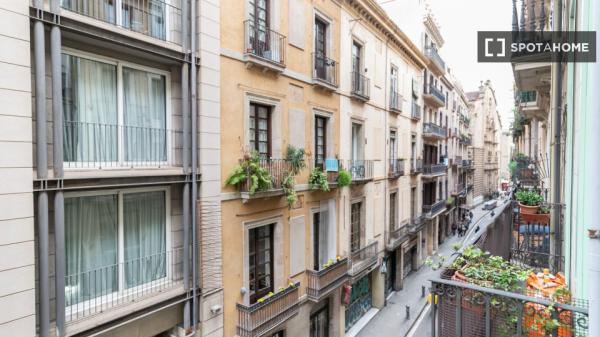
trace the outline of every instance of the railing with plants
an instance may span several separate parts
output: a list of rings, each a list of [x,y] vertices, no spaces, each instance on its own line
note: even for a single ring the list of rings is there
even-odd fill
[[[357,274],[371,265],[377,263],[377,247],[378,243],[379,242],[375,241],[351,253],[350,260],[350,268],[349,273],[352,275],[357,275]]]
[[[82,15],[155,38],[166,41],[181,44],[180,38],[181,24],[181,9],[174,5],[172,1],[154,0],[121,0],[121,4],[120,8],[116,6],[114,1],[106,0],[64,0],[60,2],[62,9]]]
[[[282,67],[285,67],[285,59],[286,37],[278,32],[264,26],[256,24],[253,20],[244,20],[245,34],[245,54],[254,56],[276,64]]]
[[[347,279],[348,263],[348,258],[342,258],[338,256],[335,260],[328,261],[319,271],[311,270],[307,270],[308,281],[307,292],[308,298],[314,301],[318,301],[341,285]]]
[[[320,161],[316,161],[310,173],[308,182],[311,189],[316,190],[320,190],[324,192],[329,192],[332,187],[338,185],[339,175],[340,171],[339,159],[325,159]]]
[[[250,305],[237,304],[238,320],[237,334],[241,337],[255,337],[262,336],[267,332],[282,323],[294,316],[299,311],[299,292],[300,282],[295,283],[290,283],[287,288],[280,288],[277,293],[272,293],[258,300],[257,303]]]

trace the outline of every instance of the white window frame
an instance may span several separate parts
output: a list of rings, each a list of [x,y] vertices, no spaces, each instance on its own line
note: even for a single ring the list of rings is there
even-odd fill
[[[165,137],[166,145],[166,161],[155,162],[157,166],[165,166],[169,163],[173,162],[174,155],[172,147],[173,146],[171,138],[168,133],[171,131],[172,120],[171,101],[171,74],[167,71],[162,70],[112,58],[98,55],[67,47],[63,47],[61,53],[63,54],[116,66],[117,88],[117,124],[120,129],[117,136],[117,158],[116,162],[96,162],[92,168],[115,169],[121,169],[124,167],[135,167],[135,161],[131,162],[124,161],[123,133],[122,125],[124,127],[124,106],[123,77],[123,67],[146,72],[153,75],[165,76],[165,130],[167,134]],[[86,168],[90,168],[89,163],[81,164],[77,162],[63,162],[64,166],[66,170]],[[141,165],[144,167],[153,167],[156,165]]]
[[[165,194],[165,250],[167,253],[171,251],[171,206],[170,187],[147,187],[120,189],[68,192],[63,196],[66,198],[72,198],[90,196],[113,195],[117,195],[117,210],[118,214],[117,221],[118,230],[117,239],[117,248],[118,280],[117,284],[119,289],[115,292],[84,301],[72,304],[65,307],[65,313],[66,317],[81,317],[85,316],[85,312],[98,312],[97,308],[105,308],[109,302],[118,302],[132,293],[153,293],[160,288],[161,281],[169,280],[173,275],[172,265],[166,260],[166,273],[164,278],[159,279],[130,288],[125,289],[124,284],[124,273],[123,269],[124,259],[124,240],[123,217],[123,195],[134,193],[163,191]]]

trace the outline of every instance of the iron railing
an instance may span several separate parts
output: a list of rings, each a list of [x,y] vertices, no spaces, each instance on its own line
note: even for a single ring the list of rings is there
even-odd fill
[[[282,185],[286,175],[291,169],[290,163],[287,159],[260,158],[259,161],[259,165],[268,172],[271,179],[271,186],[270,190],[277,190],[282,189]],[[250,192],[251,181],[250,178],[250,174],[248,174],[248,179],[244,182],[240,184],[240,192]]]
[[[446,337],[479,336],[501,337],[506,336],[528,336],[532,337],[543,336],[587,336],[589,323],[587,300],[575,299],[563,296],[553,299],[549,299],[530,292],[520,293],[506,291],[483,287],[469,283],[442,279],[431,280],[432,284],[430,291],[433,298],[432,302],[431,337],[442,336]]]
[[[410,162],[411,164],[411,174],[417,174],[423,172],[423,161],[422,159],[418,159],[414,160],[412,158]]]
[[[409,226],[409,230],[408,228],[410,234],[414,234],[417,233],[424,223],[424,215],[420,214],[411,219]]]
[[[447,134],[447,132],[446,128],[444,128],[433,123],[429,122],[427,123],[423,123],[423,136],[431,136],[441,138],[446,138]]]
[[[63,132],[64,164],[65,168],[92,168],[101,169],[113,167],[172,167],[181,166],[180,150],[182,146],[182,131],[158,128],[105,124],[74,121],[65,121]]]
[[[446,100],[445,96],[441,90],[437,88],[433,85],[430,85],[426,87],[425,94],[431,95],[433,96],[442,102],[442,105],[444,105]]]
[[[254,56],[282,67],[285,67],[285,57],[286,37],[278,32],[264,26],[258,25],[252,20],[244,20],[245,34],[245,45],[244,54]]]
[[[314,164],[313,168],[318,168],[326,174],[328,183],[331,184],[337,184],[337,180],[339,175],[339,167],[340,163],[338,159],[332,158],[327,158],[323,160],[316,160],[312,163]],[[331,167],[331,170],[328,170],[328,167]]]
[[[299,292],[300,282],[296,283],[266,299],[262,302],[253,304],[248,306],[243,304],[237,304],[238,320],[237,335],[241,337],[254,337],[263,336],[265,333],[286,321],[298,313],[299,307]]]
[[[436,48],[431,47],[427,47],[425,51],[426,56],[432,60],[442,71],[445,71],[446,67],[445,63],[439,54]]]
[[[140,301],[154,295],[179,287],[183,290],[183,248],[170,251],[165,251],[154,254],[77,273],[68,273],[65,277],[64,297],[65,301],[65,318],[67,322],[74,321],[109,311],[114,308]]]
[[[396,178],[404,175],[405,170],[405,166],[404,162],[406,162],[402,159],[390,159],[389,161],[389,165],[388,176],[392,178]]]
[[[350,266],[348,273],[352,276],[358,275],[362,271],[374,264],[377,263],[377,250],[378,242],[374,240],[373,242],[351,253],[350,260],[349,262]]]
[[[430,218],[434,216],[438,213],[445,209],[446,205],[446,200],[443,200],[443,199],[429,205],[425,204],[423,205],[422,210],[426,217]]]
[[[351,83],[352,85],[351,90],[351,94],[359,98],[364,100],[368,100],[370,96],[370,79],[361,73],[354,70],[351,74]]]
[[[311,270],[307,270],[308,281],[307,294],[308,299],[317,302],[339,287],[347,280],[348,270],[348,258],[343,258],[326,268],[317,271]]]
[[[335,61],[318,53],[312,53],[313,67],[313,80],[317,80],[325,83],[331,86],[338,87],[338,63]]]
[[[458,183],[457,185],[456,183],[455,192],[457,194],[461,194],[465,191],[465,187],[466,188],[464,183]]]
[[[472,160],[468,159],[463,159],[462,162],[462,167],[464,168],[468,168],[472,167],[473,163],[472,164]]]
[[[447,165],[443,164],[424,164],[423,167],[423,174],[428,175],[444,174],[447,170]]]
[[[391,110],[398,113],[402,112],[402,96],[398,92],[391,88],[390,93],[390,99],[389,106],[390,110]]]
[[[416,120],[421,119],[421,106],[416,103],[414,100],[412,103],[411,116],[411,118]]]
[[[388,235],[388,242],[386,247],[388,251],[392,251],[394,250],[408,237],[409,233],[409,226],[407,225],[402,225],[401,227],[391,230]]]
[[[114,0],[61,0],[60,2],[63,9],[98,20],[145,35],[172,43],[181,44],[181,9],[173,5],[172,2],[160,0],[121,0],[121,5],[118,9]]]
[[[353,182],[359,182],[373,179],[373,172],[374,164],[373,160],[348,160],[346,163],[346,168],[351,175]]]

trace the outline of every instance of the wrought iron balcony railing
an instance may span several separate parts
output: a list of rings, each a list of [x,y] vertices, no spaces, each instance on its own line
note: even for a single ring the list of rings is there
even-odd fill
[[[441,72],[445,72],[446,67],[445,63],[439,54],[436,48],[431,47],[427,47],[425,51],[426,56],[430,59],[438,66],[441,71]]]
[[[238,319],[237,335],[241,337],[257,337],[262,336],[269,331],[297,314],[299,310],[299,291],[300,283],[298,282],[293,285],[267,298],[262,302],[249,305],[237,304]]]
[[[369,100],[370,96],[370,79],[361,73],[354,70],[351,74],[351,83],[352,85],[351,90],[351,94],[356,97],[360,99],[365,101]]]
[[[445,205],[446,201],[444,200],[440,200],[430,205],[424,204],[422,208],[423,212],[426,217],[431,218],[433,217],[440,212],[445,209]]]
[[[313,67],[313,79],[314,81],[323,83],[329,86],[336,87],[338,86],[338,63],[335,61],[325,56],[318,53],[312,53]]]
[[[263,158],[259,160],[259,165],[268,172],[271,178],[271,190],[278,190],[282,189],[283,181],[286,175],[289,171],[291,167],[289,161],[285,159]],[[240,185],[240,192],[250,192],[251,182],[249,177],[245,182]]]
[[[419,105],[414,101],[412,102],[411,117],[411,118],[417,120],[421,119],[421,106]]]
[[[257,24],[252,20],[244,20],[245,32],[245,45],[244,54],[248,56],[256,57],[274,64],[280,67],[285,67],[285,59],[286,37],[278,32],[266,27]]]
[[[174,5],[172,1],[154,0],[120,0],[121,6],[117,7],[118,2],[111,0],[62,0],[60,2],[62,9],[92,18],[101,21],[132,31],[165,41],[174,43],[181,44],[181,9]]]
[[[173,167],[182,166],[180,155],[176,151],[182,142],[182,131],[177,131],[160,128],[143,127],[93,123],[74,121],[65,121],[63,129],[64,168],[102,169],[116,167],[130,168],[147,167]]]
[[[347,160],[345,168],[351,174],[353,182],[361,182],[373,179],[373,175],[374,161],[372,160]]]
[[[392,251],[396,249],[407,237],[408,239],[409,231],[409,225],[402,225],[401,227],[391,230],[388,235],[388,241],[386,247],[387,251]]]
[[[423,171],[423,161],[422,159],[418,159],[414,160],[412,158],[410,162],[411,168],[411,174],[415,174],[422,173]]]
[[[432,85],[428,86],[427,94],[435,96],[438,99],[443,103],[441,104],[445,104],[446,99],[445,96],[441,90]]]
[[[390,110],[394,111],[394,112],[398,113],[402,112],[402,95],[401,95],[396,91],[391,89],[390,94],[390,99],[389,106]]]
[[[377,263],[377,248],[379,242],[375,241],[351,253],[350,262],[350,267],[349,271],[350,276],[357,276],[360,272]]]
[[[337,184],[340,162],[337,158],[326,158],[324,159],[319,159],[315,160],[313,168],[318,168],[322,171],[327,175],[327,180],[329,184]]]
[[[317,271],[311,270],[307,270],[308,279],[307,294],[308,299],[313,301],[318,302],[340,286],[347,280],[348,272],[348,258],[343,258],[327,268]]]
[[[472,160],[468,159],[463,159],[462,162],[462,167],[467,169],[472,167],[473,165]]]
[[[423,136],[426,137],[446,138],[447,136],[447,132],[446,128],[444,128],[433,123],[427,122],[429,123],[423,123]]]
[[[404,159],[390,159],[389,161],[389,165],[388,176],[391,178],[397,178],[404,175],[405,169]]]
[[[446,173],[448,166],[445,164],[424,164],[423,167],[423,174],[426,175],[441,175]]]

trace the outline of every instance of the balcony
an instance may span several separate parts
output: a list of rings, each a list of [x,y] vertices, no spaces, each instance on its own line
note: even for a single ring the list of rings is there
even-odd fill
[[[337,186],[337,182],[340,163],[338,159],[332,158],[327,158],[324,160],[316,160],[312,163],[314,164],[313,168],[318,168],[326,174],[328,183],[330,188]]]
[[[116,7],[115,1],[105,0],[84,1],[78,0],[62,0],[60,3],[63,10],[97,20],[110,25],[145,35],[152,38],[181,45],[181,8],[172,5],[173,1],[151,0],[121,0],[121,7]],[[67,13],[62,13],[65,17],[74,18]]]
[[[417,103],[413,101],[412,104],[411,115],[411,119],[416,120],[420,120],[421,118],[421,106],[417,104]]]
[[[390,95],[389,109],[392,111],[396,113],[401,113],[402,111],[402,99],[403,101],[402,95],[401,95],[397,92],[393,90],[391,90]]]
[[[285,159],[264,158],[260,158],[259,163],[260,167],[266,170],[271,178],[271,185],[269,189],[252,193],[250,189],[252,183],[250,178],[240,184],[239,189],[243,202],[250,200],[248,199],[267,197],[278,196],[283,194],[282,184],[287,173],[291,169],[289,161]]]
[[[525,118],[529,119],[533,118],[537,118],[541,120],[546,120],[549,107],[549,103],[547,99],[536,91],[532,90],[533,91],[524,91],[520,92],[518,97],[519,101],[519,111]]]
[[[462,156],[457,156],[459,155],[455,156],[453,165],[460,166],[458,167],[462,166],[462,162],[463,162]]]
[[[182,131],[177,131],[160,128],[129,126],[71,121],[65,121],[63,130],[64,134],[64,169],[90,169],[105,170],[121,168],[159,168],[182,167],[181,159],[176,154],[176,149],[182,142]]]
[[[411,219],[408,230],[409,230],[409,234],[413,235],[419,232],[422,227],[424,224],[424,217],[423,215],[419,215]]]
[[[409,238],[409,225],[402,225],[401,227],[393,230],[389,232],[388,236],[388,240],[386,245],[386,249],[391,252],[398,248],[403,242]]]
[[[422,159],[418,159],[414,160],[411,159],[411,175],[415,175],[419,174],[423,172],[423,163]]]
[[[438,53],[437,49],[432,47],[427,47],[425,50],[425,54],[429,59],[431,61],[429,65],[433,65],[432,69],[436,72],[438,76],[440,76],[444,75],[446,71],[446,67],[445,63],[441,57]]]
[[[244,23],[245,32],[244,39],[245,42],[244,57],[247,67],[257,66],[265,71],[271,70],[277,73],[281,73],[285,68],[286,37],[283,35],[269,28],[257,26],[253,20],[246,20]]]
[[[438,215],[441,212],[446,209],[446,200],[440,200],[430,205],[424,204],[422,208],[425,217],[429,219],[431,219]]]
[[[461,134],[459,140],[459,144],[461,144],[467,146],[471,146],[472,144],[472,138],[470,135],[466,134]]]
[[[370,271],[372,267],[376,266],[378,261],[377,252],[378,243],[379,242],[375,241],[365,246],[354,252],[352,252],[350,259],[350,268],[348,274],[353,278],[359,279],[364,273],[366,271]]]
[[[404,175],[405,166],[404,161],[403,159],[390,159],[389,162],[388,177],[392,179],[395,179],[399,177]]]
[[[444,175],[448,172],[447,171],[448,166],[445,164],[424,164],[423,169],[423,176],[427,178],[430,178]]]
[[[444,128],[433,123],[423,123],[423,137],[425,138],[442,139],[446,139],[447,135],[447,131],[446,128]]]
[[[462,165],[463,169],[473,169],[473,164],[472,160],[468,159],[463,159],[462,161]]]
[[[308,281],[307,294],[308,299],[315,302],[318,302],[328,296],[333,291],[340,287],[344,283],[346,282],[348,274],[348,258],[343,258],[327,268],[317,271],[311,270],[307,270]]]
[[[439,108],[444,106],[446,98],[442,91],[438,89],[434,86],[430,85],[425,88],[425,90],[423,94],[424,101],[428,103],[434,107]]]
[[[337,90],[338,84],[338,63],[335,61],[322,55],[317,53],[312,53],[313,67],[313,84],[322,88],[326,90],[333,91]]]
[[[299,291],[300,283],[298,282],[293,285],[267,298],[263,302],[250,305],[237,304],[238,319],[237,334],[240,337],[258,337],[263,335],[285,322],[297,314],[299,310]]]
[[[453,192],[452,195],[458,195],[458,196],[462,195],[466,193],[466,187],[464,183],[460,183],[456,184]]]
[[[373,160],[348,160],[345,167],[347,171],[351,174],[353,184],[354,183],[362,183],[367,182],[373,179],[373,172],[374,164]]]
[[[365,76],[359,72],[353,71],[351,74],[351,95],[355,98],[364,102],[368,101],[370,97],[370,80]]]

